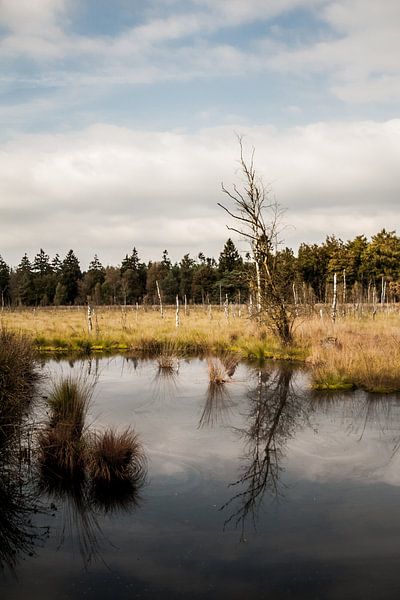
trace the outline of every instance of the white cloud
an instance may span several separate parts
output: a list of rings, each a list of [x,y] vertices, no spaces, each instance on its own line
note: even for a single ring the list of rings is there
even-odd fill
[[[66,0],[0,0],[0,24],[12,31],[27,34],[36,33],[44,36],[50,30],[58,29],[57,22],[64,14],[66,7]]]
[[[293,72],[322,72],[331,78],[331,91],[344,101],[355,102],[398,101],[400,94],[400,66],[397,58],[400,52],[400,38],[398,34],[398,25],[400,18],[400,4],[395,0],[386,0],[382,3],[377,3],[373,0],[345,0],[329,2],[321,11],[316,11],[316,15],[328,25],[333,35],[328,36],[314,44],[308,44],[294,50],[287,49],[279,50],[267,60],[268,68]]]
[[[99,124],[83,131],[63,134],[20,136],[0,147],[0,235],[3,244],[0,252],[9,262],[16,263],[25,250],[35,252],[43,245],[49,252],[66,251],[71,245],[86,262],[98,251],[106,262],[116,263],[135,243],[145,258],[157,258],[166,246],[176,260],[189,250],[193,255],[200,251],[217,255],[229,234],[226,229],[227,218],[216,202],[225,201],[220,189],[221,179],[227,185],[238,180],[238,147],[231,127],[212,128],[196,133],[135,131],[125,128]],[[346,239],[361,233],[372,234],[383,227],[396,228],[400,185],[398,170],[400,155],[400,119],[386,122],[322,123],[287,129],[269,127],[239,128],[245,135],[245,143],[256,146],[256,165],[265,182],[272,184],[273,194],[287,210],[285,221],[291,226],[283,233],[287,243],[323,240],[326,234],[334,233]]]
[[[73,3],[62,0],[13,1],[0,0],[0,23],[9,30],[0,43],[2,61],[24,55],[44,69],[32,77],[39,84],[76,86],[89,85],[148,83],[170,80],[186,80],[212,76],[243,75],[253,72],[274,72],[304,75],[322,72],[327,78],[329,91],[344,102],[394,102],[400,98],[400,69],[397,57],[400,52],[400,39],[398,32],[400,5],[396,0],[386,0],[378,5],[374,0],[283,0],[279,3],[262,0],[219,0],[195,0],[184,4],[184,10],[177,10],[175,2],[163,3],[169,10],[162,18],[157,12],[157,3],[150,3],[146,21],[111,37],[78,35],[65,27],[65,23],[73,22],[72,13]],[[305,9],[329,29],[317,42],[306,41],[292,49],[289,35],[278,41],[270,34],[251,40],[248,49],[243,49],[232,39],[231,44],[208,38],[226,29],[261,21],[265,22],[297,8]]]

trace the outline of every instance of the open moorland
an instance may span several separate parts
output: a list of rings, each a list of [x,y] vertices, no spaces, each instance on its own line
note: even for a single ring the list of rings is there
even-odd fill
[[[400,316],[396,304],[384,307],[374,315],[366,305],[362,312],[348,309],[346,316],[342,310],[335,323],[331,320],[328,307],[315,309],[310,315],[298,318],[294,326],[294,342],[288,346],[283,345],[253,318],[249,318],[247,306],[230,306],[228,311],[223,307],[212,305],[181,308],[178,326],[176,311],[172,306],[164,308],[162,317],[156,306],[97,307],[89,325],[86,307],[41,308],[5,310],[1,312],[1,326],[26,334],[31,338],[38,352],[66,355],[125,352],[152,355],[217,355],[223,353],[233,353],[243,360],[261,360],[268,359],[301,361],[310,370],[313,387],[317,389],[343,390],[357,387],[376,392],[391,392],[400,390]]]

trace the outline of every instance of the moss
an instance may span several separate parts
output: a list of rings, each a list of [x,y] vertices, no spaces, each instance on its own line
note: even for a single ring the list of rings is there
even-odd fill
[[[354,382],[350,381],[348,377],[342,374],[334,372],[326,372],[322,375],[314,376],[314,380],[312,386],[313,390],[323,390],[338,391],[351,390],[357,387]]]

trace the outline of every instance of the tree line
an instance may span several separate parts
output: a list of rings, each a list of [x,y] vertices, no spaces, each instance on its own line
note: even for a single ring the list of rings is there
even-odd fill
[[[135,247],[117,266],[103,266],[96,254],[86,270],[82,271],[78,258],[72,248],[62,260],[58,254],[51,259],[42,248],[31,261],[26,252],[17,267],[12,269],[0,256],[0,290],[2,306],[52,306],[92,303],[98,305],[157,303],[157,282],[164,303],[174,303],[177,295],[183,302],[196,303],[248,302],[252,294],[251,283],[254,279],[254,263],[248,253],[243,259],[230,237],[216,260],[201,253],[195,258],[186,253],[179,262],[172,263],[166,249],[159,261],[142,262]],[[333,277],[336,272],[341,298],[346,302],[367,302],[398,301],[400,297],[400,239],[395,232],[383,229],[369,240],[362,234],[346,242],[334,236],[328,236],[322,244],[301,244],[296,255],[289,247],[275,252],[277,271],[286,283],[284,293],[286,302],[307,303],[330,302]]]

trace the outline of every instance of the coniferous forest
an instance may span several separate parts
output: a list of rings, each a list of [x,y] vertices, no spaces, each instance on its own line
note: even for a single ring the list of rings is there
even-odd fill
[[[232,302],[245,302],[250,298],[249,283],[253,266],[249,256],[242,257],[230,237],[226,242],[217,260],[202,253],[193,259],[188,252],[179,262],[172,263],[166,249],[158,261],[144,263],[135,247],[126,255],[118,266],[104,266],[96,254],[86,270],[82,270],[78,255],[71,249],[64,258],[58,255],[51,257],[42,249],[32,258],[25,253],[17,267],[10,267],[0,255],[0,290],[2,307],[80,305],[90,302],[99,305],[156,303],[157,299],[157,282],[165,303],[174,303],[177,295],[192,303],[220,303],[227,298]],[[300,302],[329,302],[334,272],[342,289],[342,299],[347,302],[396,301],[400,300],[400,239],[395,232],[384,229],[368,240],[364,234],[346,242],[334,236],[328,236],[322,244],[301,244],[296,255],[290,248],[281,249],[275,254],[279,273],[288,281],[287,300],[292,301],[294,294]]]

